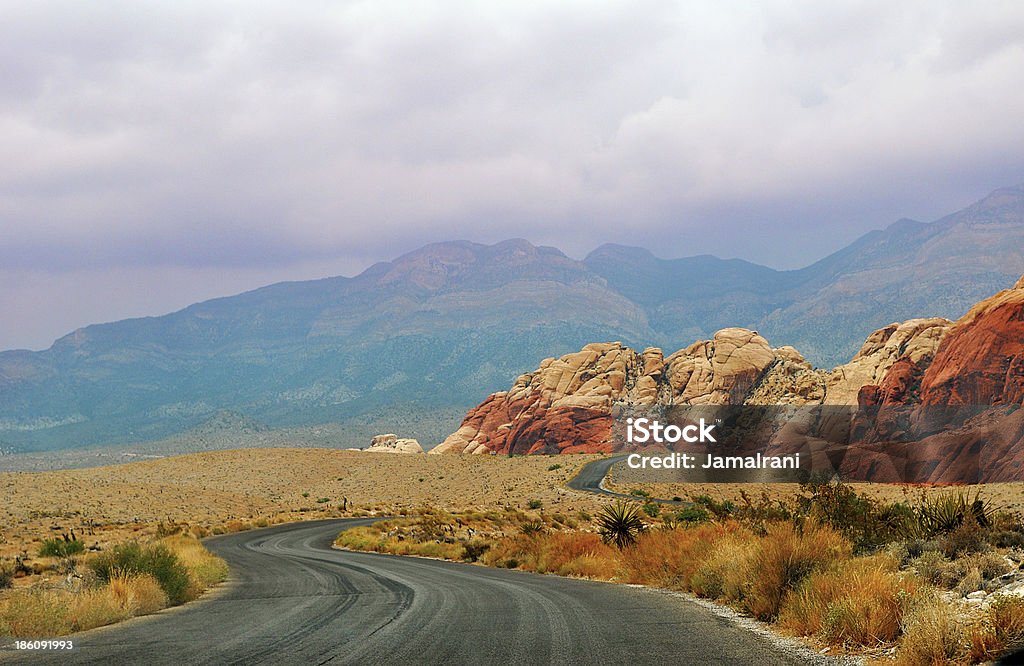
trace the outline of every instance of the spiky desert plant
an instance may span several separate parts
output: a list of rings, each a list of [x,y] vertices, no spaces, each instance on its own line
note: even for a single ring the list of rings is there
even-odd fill
[[[924,498],[918,510],[922,527],[927,534],[932,535],[944,534],[953,531],[967,520],[972,518],[980,527],[986,527],[991,524],[991,520],[994,512],[990,504],[980,497],[980,492],[976,493],[972,498],[968,492],[957,492],[953,491],[929,498]]]
[[[526,535],[534,535],[543,533],[545,530],[545,523],[541,520],[531,520],[523,523],[520,527],[521,532]]]
[[[638,505],[625,502],[620,500],[601,509],[596,518],[598,529],[603,541],[615,545],[621,549],[634,544],[646,525],[641,516],[641,510]]]

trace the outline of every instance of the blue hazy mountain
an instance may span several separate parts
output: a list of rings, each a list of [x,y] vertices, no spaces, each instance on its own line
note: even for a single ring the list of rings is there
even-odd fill
[[[342,422],[346,445],[360,444],[373,430],[398,429],[430,446],[456,427],[463,411],[547,357],[574,351],[591,341],[620,340],[632,346],[656,345],[673,351],[728,325],[755,328],[776,345],[791,344],[820,366],[847,360],[870,332],[889,322],[919,316],[959,316],[971,304],[1015,282],[1024,271],[1024,187],[1001,189],[966,209],[929,224],[905,220],[869,234],[823,260],[800,270],[780,271],[741,260],[704,256],[661,260],[645,249],[605,244],[579,262],[554,249],[514,239],[490,246],[462,241],[434,244],[372,267],[357,276],[275,284],[243,294],[199,303],[172,314],[89,326],[74,331],[43,352],[0,352],[0,449],[36,450],[154,439],[188,430],[226,409],[275,428]]]

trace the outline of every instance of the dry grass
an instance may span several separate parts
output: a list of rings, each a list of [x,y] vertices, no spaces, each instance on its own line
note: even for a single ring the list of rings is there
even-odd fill
[[[910,613],[895,661],[900,666],[932,666],[942,664],[974,664],[992,661],[1008,653],[1024,647],[1024,598],[1008,595],[999,595],[981,615],[966,616],[952,613],[947,605],[933,598],[918,606]]]
[[[970,644],[966,622],[958,614],[951,612],[949,606],[936,599],[931,599],[919,604],[909,612],[903,630],[903,635],[895,662],[901,666],[932,666],[967,663],[969,656]]]
[[[74,588],[38,585],[8,592],[0,602],[0,635],[9,635],[21,638],[41,638],[58,636],[118,622],[130,617],[153,613],[169,605],[168,596],[155,577],[147,573],[122,569],[110,572],[106,581],[80,585]],[[188,572],[189,586],[185,599],[194,598],[223,578],[227,572],[226,564],[208,552],[198,540],[184,536],[174,536],[160,540],[157,545],[169,549]]]
[[[119,606],[129,612],[130,615],[143,615],[153,613],[168,606],[168,599],[155,578],[146,574],[132,574],[122,573],[110,579],[108,585],[109,593]]]
[[[508,567],[512,566],[542,573],[554,573],[559,575],[610,578],[615,569],[617,551],[603,542],[597,534],[589,532],[564,532],[559,531],[546,534],[524,534],[498,543],[487,552],[481,560],[486,564]]]
[[[854,559],[811,574],[793,594],[786,604],[779,618],[779,627],[798,635],[817,635],[827,643],[868,646],[890,643],[898,638],[901,632],[905,612],[920,587],[913,577],[898,572],[898,564],[892,557],[883,554]]]
[[[785,596],[805,578],[813,572],[848,560],[852,554],[852,545],[835,531],[823,526],[807,526],[801,533],[788,524],[781,523],[769,526],[766,536],[758,540],[757,547],[746,563],[746,575],[751,587],[745,598],[746,608],[758,619],[772,619],[777,616]]]
[[[379,454],[331,449],[264,449],[207,452],[112,466],[49,472],[0,472],[0,559],[38,552],[41,539],[73,531],[88,547],[156,536],[160,522],[174,521],[199,534],[240,530],[279,522],[337,515],[344,506],[352,516],[373,510],[390,511],[429,504],[456,509],[510,505],[524,509],[530,500],[540,500],[546,510],[574,513],[580,510],[594,511],[600,504],[593,496],[568,490],[564,486],[582,465],[598,456],[560,456],[556,470],[549,456],[440,456]]]
[[[176,535],[161,539],[158,541],[172,551],[186,568],[190,579],[190,597],[195,598],[214,585],[223,581],[228,573],[228,567],[224,560],[211,554],[197,539],[182,535]]]

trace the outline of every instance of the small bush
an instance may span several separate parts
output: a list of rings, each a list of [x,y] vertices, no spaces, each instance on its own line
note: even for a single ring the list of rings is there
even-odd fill
[[[152,613],[167,606],[169,600],[158,582],[153,576],[146,574],[129,574],[121,573],[112,577],[108,584],[110,595],[122,609],[126,610],[131,615],[143,615]]]
[[[705,494],[696,496],[693,500],[696,506],[701,508],[709,512],[714,515],[716,519],[723,520],[733,515],[736,511],[735,504],[730,500],[717,501]]]
[[[479,560],[481,556],[489,550],[491,546],[490,543],[480,540],[476,540],[472,541],[468,541],[462,545],[464,550],[462,557],[463,560],[469,562],[475,562]]]
[[[115,623],[128,618],[132,616],[132,609],[121,605],[113,595],[109,586],[95,589],[90,589],[77,593],[69,593],[65,597],[69,607],[68,618],[70,626],[70,631],[80,631]]]
[[[169,548],[187,569],[190,580],[190,588],[189,597],[194,598],[210,587],[221,582],[227,577],[228,569],[226,562],[211,553],[196,539],[181,535],[161,539],[160,544]]]
[[[1005,595],[998,595],[987,611],[985,622],[972,633],[972,657],[979,661],[991,660],[1024,647],[1024,597]]]
[[[85,548],[84,544],[78,539],[71,539],[66,537],[44,540],[40,548],[39,553],[40,557],[58,557],[63,558],[84,552]]]
[[[990,550],[984,530],[973,517],[970,515],[939,540],[942,548],[947,557],[954,558],[961,555],[983,552]]]
[[[869,646],[894,641],[900,634],[907,600],[918,590],[912,579],[906,579],[899,574],[896,562],[886,554],[855,559],[843,565],[812,573],[786,601],[780,613],[779,622],[782,627],[801,635],[817,635],[830,644],[846,644]]]
[[[31,589],[18,592],[10,595],[0,608],[0,635],[8,635],[21,638],[42,638],[63,635],[71,631],[67,599],[54,592],[38,589]]]
[[[744,606],[758,619],[772,619],[777,616],[784,596],[807,576],[816,570],[832,565],[838,561],[848,560],[852,554],[851,544],[834,530],[825,526],[809,525],[800,533],[788,524],[776,524],[769,527],[749,563],[749,569],[746,574],[751,586]]]
[[[935,551],[927,551],[910,561],[909,565],[921,578],[930,584],[935,585],[943,584],[943,580],[949,564],[947,559],[941,552]]]
[[[706,524],[688,529],[647,531],[640,536],[635,547],[623,550],[621,554],[622,570],[625,579],[630,582],[672,588],[690,590],[695,572],[698,568],[723,541],[731,539],[738,543],[752,539],[752,535],[735,523],[722,524]],[[719,584],[713,596],[718,596]]]
[[[547,468],[548,470],[549,471],[554,471],[562,468],[561,464],[556,463],[551,465]]]
[[[643,504],[642,509],[646,515],[652,518],[656,518],[660,513],[660,505],[654,502],[647,502]]]
[[[622,501],[618,501],[613,504],[603,507],[599,512],[597,518],[598,530],[604,542],[613,544],[621,549],[634,544],[645,526],[640,514],[640,509],[634,504],[630,504]]]
[[[693,573],[690,586],[693,592],[700,596],[713,599],[723,598],[735,603],[745,598],[748,594],[750,585],[749,572],[749,563],[759,545],[759,540],[749,533],[738,532],[726,536],[717,541]],[[690,530],[682,530],[683,535]]]
[[[683,523],[700,523],[705,522],[710,519],[710,514],[706,509],[696,506],[691,506],[683,509],[676,513],[675,517],[678,522]]]
[[[535,560],[531,569],[541,573],[553,573],[564,575],[584,569],[594,571],[599,568],[596,564],[597,559],[610,563],[614,557],[613,552],[596,534],[584,532],[552,532],[535,550]],[[610,576],[615,568],[607,564],[602,568],[604,577]],[[587,560],[586,564],[581,566],[580,560]]]
[[[126,574],[149,574],[156,579],[172,604],[179,604],[189,600],[193,590],[187,569],[173,552],[162,544],[143,546],[136,542],[116,546],[111,550],[96,557],[88,564],[100,580],[108,582],[114,577]]]
[[[904,634],[898,649],[896,662],[901,666],[929,666],[960,663],[966,659],[969,649],[969,638],[967,628],[959,617],[951,612],[946,604],[937,600],[922,601],[909,616],[904,628]]]
[[[5,562],[0,562],[0,589],[6,589],[12,587],[15,571],[15,567]]]
[[[543,506],[543,502],[538,499],[532,499],[527,502],[527,507],[532,510],[540,510]]]

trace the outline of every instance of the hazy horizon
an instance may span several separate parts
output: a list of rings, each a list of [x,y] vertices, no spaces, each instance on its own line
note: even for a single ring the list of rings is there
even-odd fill
[[[520,236],[578,258],[605,242],[646,247],[667,259],[708,253],[788,270],[807,265],[902,217],[929,222],[1024,178],[1024,135],[1017,127],[1024,110],[1024,4],[965,6],[958,3],[766,3],[753,7],[653,1],[550,6],[543,3],[313,3],[284,8],[208,3],[9,3],[1,7],[0,139],[13,157],[0,170],[0,349],[41,349],[79,326],[165,312],[280,281],[352,274],[428,243],[466,237],[485,244]]]

